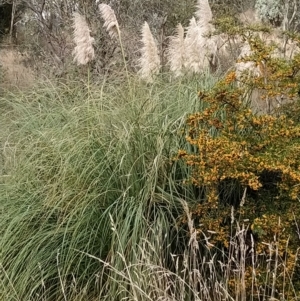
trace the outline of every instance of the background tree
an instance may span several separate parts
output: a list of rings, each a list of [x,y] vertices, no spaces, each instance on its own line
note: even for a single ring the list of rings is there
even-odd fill
[[[300,20],[298,16],[299,14],[299,8],[300,10],[299,4],[297,0],[257,0],[255,6],[257,12],[263,21],[269,22],[271,24],[277,27],[281,27],[284,30],[294,30],[299,29],[299,22]]]

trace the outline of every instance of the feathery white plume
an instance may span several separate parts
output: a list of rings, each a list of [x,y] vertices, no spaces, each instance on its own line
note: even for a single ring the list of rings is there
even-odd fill
[[[76,11],[73,15],[74,41],[76,45],[76,46],[73,52],[74,58],[74,62],[77,62],[78,65],[84,65],[88,63],[90,61],[94,59],[95,55],[93,46],[94,40],[94,38],[90,36],[90,30],[86,21],[84,17],[78,13]]]
[[[109,5],[105,4],[101,3],[103,4],[99,4],[98,8],[99,8],[101,15],[104,20],[105,21],[104,26],[111,37],[114,38],[118,39],[119,37],[120,31],[118,22],[115,15],[114,11]]]
[[[200,26],[207,26],[212,20],[212,13],[208,0],[198,0],[197,5],[197,9],[196,14],[197,24]]]
[[[147,22],[145,22],[142,28],[142,37],[141,41],[143,45],[141,49],[141,58],[139,59],[139,63],[141,68],[139,71],[141,78],[149,82],[151,82],[153,78],[153,75],[158,74],[160,69],[160,58],[158,53],[158,49]]]
[[[186,37],[184,42],[185,48],[185,68],[189,71],[195,73],[200,73],[207,70],[209,67],[209,63],[207,47],[209,45],[208,40],[203,34],[203,30],[197,23],[194,17],[190,21],[189,28],[188,26]]]
[[[197,6],[196,17],[191,19],[189,26],[187,29],[187,34],[185,39],[186,59],[185,67],[188,70],[195,73],[198,73],[209,70],[211,64],[215,65],[217,56],[218,48],[220,37],[209,37],[208,34],[214,30],[214,26],[210,23],[212,20],[212,12],[208,0],[198,0]]]
[[[184,63],[185,57],[184,36],[184,30],[181,24],[178,24],[176,31],[176,35],[171,37],[170,38],[169,45],[167,51],[167,59],[170,66],[170,71],[173,72],[175,77],[181,76],[183,72]]]

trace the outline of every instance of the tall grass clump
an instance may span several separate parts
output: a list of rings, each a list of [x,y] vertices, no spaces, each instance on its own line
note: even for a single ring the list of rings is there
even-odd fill
[[[1,127],[1,141],[6,140],[14,149],[14,162],[8,166],[4,175],[0,179],[1,236],[0,243],[0,296],[6,300],[121,300],[128,298],[147,300],[166,294],[165,287],[154,288],[160,283],[156,269],[169,265],[171,245],[176,249],[176,217],[181,210],[181,198],[193,200],[194,190],[181,185],[182,179],[188,176],[188,170],[182,165],[172,161],[172,157],[184,142],[178,132],[185,120],[185,114],[199,109],[196,92],[199,84],[208,87],[213,79],[204,78],[197,82],[189,82],[172,85],[157,81],[150,88],[132,77],[130,90],[127,84],[114,83],[98,85],[72,83],[55,85],[50,82],[26,94],[5,95],[1,100],[5,105],[5,114],[10,117],[9,126]],[[89,95],[89,103],[82,101]]]
[[[0,158],[4,167],[0,171],[0,297],[4,300],[33,300],[37,301],[64,300],[102,300],[106,301],[141,300],[191,300],[222,301],[298,300],[300,288],[299,239],[300,150],[299,101],[299,54],[289,61],[271,58],[268,48],[257,38],[253,39],[251,60],[263,63],[263,74],[245,77],[246,87],[237,84],[237,73],[231,70],[221,79],[212,78],[209,73],[179,80],[165,81],[165,76],[153,77],[158,70],[148,66],[146,78],[150,85],[127,73],[126,83],[122,78],[111,78],[97,84],[83,79],[80,83],[70,80],[65,84],[48,81],[25,93],[6,94],[1,98],[0,143]],[[257,88],[261,89],[263,98],[267,102],[279,96],[286,97],[286,105],[268,114],[252,112],[246,93]],[[157,57],[156,45],[147,23],[144,24],[144,44],[149,62],[153,63],[152,53]],[[195,32],[188,32],[185,41],[195,33],[203,30],[203,23],[193,17],[192,21]],[[111,29],[117,25],[113,22],[104,26]],[[205,11],[207,1],[198,1],[204,5],[201,14]],[[179,27],[180,40],[185,35]]]

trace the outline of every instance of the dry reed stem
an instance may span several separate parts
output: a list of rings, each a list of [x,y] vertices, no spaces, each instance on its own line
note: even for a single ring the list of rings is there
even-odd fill
[[[145,81],[151,82],[153,79],[153,75],[158,74],[161,66],[160,63],[160,59],[158,49],[153,36],[150,30],[149,26],[147,22],[145,22],[142,28],[142,37],[141,41],[143,45],[141,49],[141,57],[139,60],[140,68],[139,73],[142,79],[147,80]]]
[[[78,13],[76,11],[73,15],[74,40],[76,47],[75,47],[73,52],[74,58],[74,62],[77,62],[77,65],[85,65],[90,61],[94,59],[95,55],[93,46],[94,40],[94,38],[90,36],[90,30],[86,21],[84,17]]]
[[[181,76],[183,74],[183,70],[185,61],[185,57],[184,36],[184,30],[181,24],[178,24],[176,31],[176,35],[171,37],[167,51],[167,59],[170,66],[170,71],[173,72],[175,77]]]
[[[23,55],[15,49],[0,49],[0,59],[1,63],[0,76],[0,89],[6,89],[10,90],[15,88],[23,90],[23,89],[30,88],[33,86],[36,80],[34,72],[31,68],[24,66],[24,54],[26,59],[27,54],[23,53]]]
[[[181,200],[181,203],[182,205],[188,221],[188,225],[190,237],[188,245],[191,246],[193,251],[194,251],[199,249],[199,245],[197,239],[197,231],[194,227],[194,221],[193,223],[192,215],[189,209],[187,202],[183,200]]]
[[[104,20],[105,21],[104,26],[106,29],[111,38],[119,39],[120,31],[118,22],[115,14],[114,11],[109,5],[105,4],[99,4],[98,8],[99,8],[101,15]]]

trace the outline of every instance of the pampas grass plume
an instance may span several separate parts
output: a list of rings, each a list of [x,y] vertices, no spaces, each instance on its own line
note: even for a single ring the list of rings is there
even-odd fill
[[[186,37],[184,42],[185,46],[185,68],[189,71],[193,73],[200,73],[207,70],[209,67],[208,55],[207,46],[207,39],[204,35],[203,28],[198,25],[196,19],[193,17],[190,21],[187,31]]]
[[[198,0],[197,5],[196,17],[198,25],[202,27],[206,26],[210,25],[209,24],[212,20],[212,13],[208,0]]]
[[[160,58],[158,53],[158,49],[154,39],[147,22],[145,22],[142,28],[142,38],[141,40],[143,45],[141,49],[141,57],[139,61],[141,69],[139,71],[141,78],[149,82],[153,81],[153,75],[158,74],[161,66],[160,63]]]
[[[99,8],[101,15],[104,20],[105,21],[104,26],[111,37],[112,38],[118,39],[120,34],[120,31],[118,22],[115,14],[114,11],[109,5],[105,4],[99,4],[98,8]]]
[[[220,37],[209,37],[209,33],[214,30],[214,26],[210,23],[212,20],[212,12],[208,0],[198,0],[197,5],[196,18],[192,18],[190,21],[185,40],[185,50],[186,56],[185,65],[186,69],[194,73],[199,73],[204,72],[210,69],[210,65],[216,63],[216,59]]]
[[[170,71],[173,72],[175,77],[181,76],[183,74],[183,70],[185,58],[184,36],[184,30],[181,24],[178,24],[176,31],[176,35],[171,37],[170,36],[169,45],[167,51],[167,56],[168,62],[170,66]]]
[[[104,20],[104,26],[106,29],[111,38],[117,39],[120,44],[123,60],[128,82],[128,84],[130,84],[129,77],[129,75],[127,67],[126,58],[125,54],[121,37],[121,34],[118,22],[115,14],[114,11],[109,5],[101,3],[98,7],[100,11],[101,15],[101,16]]]
[[[85,65],[90,61],[94,59],[95,55],[93,46],[94,40],[94,38],[90,36],[90,30],[86,21],[84,17],[78,13],[76,11],[73,15],[74,40],[76,46],[73,52],[74,58],[74,62],[77,62],[78,65]]]

